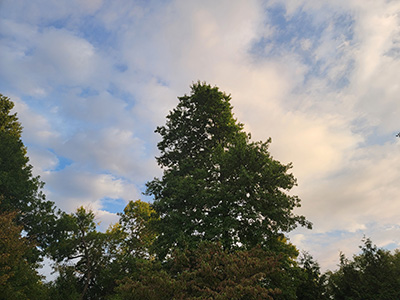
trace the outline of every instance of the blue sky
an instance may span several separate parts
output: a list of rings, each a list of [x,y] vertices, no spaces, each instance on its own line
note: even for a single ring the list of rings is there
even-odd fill
[[[317,0],[255,1],[162,1],[92,0],[80,1],[52,0],[14,1],[0,1],[0,92],[13,100],[24,129],[23,137],[35,172],[46,182],[45,193],[61,209],[71,212],[81,205],[94,209],[102,229],[118,219],[116,215],[129,200],[143,199],[151,201],[142,195],[145,182],[162,174],[155,161],[159,137],[154,132],[156,126],[164,124],[166,115],[177,103],[177,97],[189,92],[191,83],[201,79],[231,94],[235,114],[256,141],[272,138],[271,151],[274,157],[285,163],[293,162],[293,171],[299,185],[292,191],[302,199],[301,213],[314,223],[314,230],[299,229],[289,234],[292,242],[315,257],[324,269],[335,269],[341,250],[348,255],[356,253],[364,234],[379,246],[392,249],[400,246],[400,154],[400,140],[394,137],[400,129],[400,84],[400,3],[396,1],[370,0],[322,1]]]

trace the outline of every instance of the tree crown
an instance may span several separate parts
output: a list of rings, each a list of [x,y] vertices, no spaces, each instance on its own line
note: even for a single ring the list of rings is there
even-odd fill
[[[233,117],[230,96],[205,83],[193,83],[191,94],[180,97],[177,107],[170,112],[165,126],[157,127],[156,132],[160,133],[162,139],[158,145],[161,155],[157,161],[164,170],[163,177],[147,183],[147,194],[155,196],[154,207],[160,218],[158,224],[160,233],[155,242],[161,257],[167,254],[172,247],[184,248],[191,245],[195,246],[201,241],[219,241],[227,250],[239,247],[253,247],[259,244],[265,244],[280,237],[281,233],[290,231],[299,225],[310,227],[311,225],[304,217],[293,214],[293,209],[301,205],[297,196],[291,196],[286,193],[297,183],[294,176],[288,173],[291,165],[284,165],[272,158],[268,151],[270,139],[266,142],[252,142],[250,136],[243,131],[243,125]]]

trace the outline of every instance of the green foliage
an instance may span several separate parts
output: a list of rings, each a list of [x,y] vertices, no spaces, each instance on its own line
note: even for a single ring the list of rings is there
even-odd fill
[[[52,287],[53,298],[62,299],[68,290],[75,291],[79,294],[79,299],[105,299],[112,296],[118,280],[122,280],[129,274],[133,276],[138,273],[138,269],[145,262],[144,258],[150,259],[149,249],[156,235],[148,225],[155,218],[154,211],[148,203],[139,200],[135,202],[131,201],[120,215],[120,221],[108,229],[106,233],[97,232],[94,213],[81,207],[73,214],[63,214],[57,223],[56,229],[58,240],[52,244],[49,250],[52,258],[57,262],[60,275]]]
[[[319,265],[313,258],[310,254],[304,252],[300,258],[300,262],[299,263],[300,267],[300,271],[298,275],[299,284],[297,288],[296,293],[297,299],[302,300],[306,300],[310,299],[317,300],[329,299],[326,293],[326,275],[321,274]]]
[[[210,243],[201,243],[197,249],[183,252],[177,252],[172,262],[171,271],[178,277],[185,289],[183,299],[272,299],[273,295],[280,294],[281,290],[278,288],[271,288],[271,278],[275,273],[279,273],[279,263],[276,257],[259,247],[248,250],[240,250],[232,252],[223,249],[220,244]]]
[[[159,261],[139,260],[135,260],[134,265],[136,269],[123,279],[119,281],[119,285],[116,289],[116,295],[110,299],[121,300],[152,300],[175,299],[181,299],[176,296],[180,294],[182,289],[179,282],[168,273],[163,267]]]
[[[11,135],[17,138],[17,139],[21,138],[22,131],[22,127],[18,120],[17,114],[16,113],[12,114],[10,113],[14,106],[14,103],[7,97],[0,94],[0,132],[6,132]]]
[[[75,273],[74,267],[70,266],[65,266],[58,268],[59,275],[54,282],[50,285],[49,290],[50,300],[77,300],[81,298],[81,296]]]
[[[219,241],[225,249],[246,248],[250,249],[259,244],[266,246],[283,232],[287,232],[299,225],[310,227],[311,225],[304,217],[293,214],[293,209],[300,206],[300,200],[295,196],[291,196],[286,193],[297,183],[293,175],[288,173],[291,165],[284,165],[272,158],[268,151],[269,140],[265,142],[252,142],[249,135],[242,131],[243,126],[234,119],[230,102],[230,96],[207,84],[197,83],[192,86],[192,93],[179,98],[179,104],[167,117],[167,124],[155,130],[162,136],[162,140],[158,145],[161,154],[157,161],[164,170],[163,179],[155,179],[147,184],[147,194],[155,196],[154,207],[160,217],[157,229],[159,234],[155,242],[156,251],[161,259],[175,248],[195,247],[200,241]]]
[[[52,258],[57,262],[62,273],[66,279],[55,283],[62,294],[62,288],[66,281],[70,286],[74,275],[76,281],[74,284],[77,288],[80,294],[81,299],[99,299],[98,295],[104,293],[102,285],[98,283],[107,265],[109,258],[106,254],[107,240],[107,234],[96,231],[95,216],[93,212],[80,206],[74,214],[63,214],[57,223],[57,231],[59,235],[58,241],[53,243],[49,250]],[[71,273],[71,264],[73,264],[73,273]]]
[[[55,219],[53,203],[45,200],[45,196],[41,191],[43,184],[38,177],[32,176],[32,167],[26,154],[26,149],[21,140],[22,127],[18,120],[16,113],[10,114],[14,105],[10,99],[0,94],[0,196],[1,200],[0,207],[0,212],[17,211],[16,222],[20,224],[27,233],[30,238],[34,238],[42,248],[45,248],[50,242],[52,236],[51,232]]]
[[[182,171],[192,166],[197,167],[204,164],[207,165],[207,161],[212,155],[215,148],[221,146],[228,146],[242,130],[243,126],[234,119],[231,111],[230,96],[206,84],[197,83],[192,85],[192,92],[190,96],[179,97],[179,102],[177,106],[167,117],[167,121],[166,126],[157,127],[156,132],[162,136],[162,140],[158,143],[158,147],[161,152],[161,156],[157,159],[159,164],[164,168],[175,168]]]
[[[8,212],[0,213],[0,299],[43,299],[46,295],[46,288],[42,283],[40,277],[35,270],[36,265],[29,262],[29,258],[35,246],[27,237],[21,237],[22,226],[16,225],[14,221],[16,213]]]
[[[149,261],[141,266],[139,275],[134,278],[125,278],[117,289],[118,299],[130,300],[141,299],[216,299],[220,300],[237,299],[249,300],[254,299],[275,299],[272,297],[282,292],[277,288],[271,288],[271,276],[280,272],[278,260],[275,256],[259,247],[249,250],[241,250],[234,252],[225,251],[219,243],[201,243],[196,250],[174,251],[172,256],[163,267],[159,261]]]
[[[114,228],[114,230],[119,230],[121,238],[120,251],[122,255],[128,256],[132,255],[138,258],[150,258],[150,249],[156,237],[156,233],[152,227],[152,223],[158,220],[156,213],[149,203],[138,200],[136,201],[130,201],[125,208],[123,213],[119,214],[120,218],[119,223]]]
[[[328,287],[331,295],[334,299],[347,300],[355,299],[372,300],[400,299],[400,255],[398,251],[392,254],[388,251],[380,249],[373,245],[370,239],[365,239],[364,244],[361,248],[361,254],[353,256],[353,260],[349,260],[342,253],[340,257],[339,271],[329,273],[329,283]]]
[[[271,277],[271,286],[275,288],[279,288],[281,291],[281,293],[273,297],[277,300],[283,299],[281,300],[297,299],[296,295],[296,291],[299,284],[299,270],[296,260],[299,254],[297,248],[293,244],[289,243],[285,237],[282,235],[273,240],[269,240],[268,249],[277,256],[281,272],[274,273]]]

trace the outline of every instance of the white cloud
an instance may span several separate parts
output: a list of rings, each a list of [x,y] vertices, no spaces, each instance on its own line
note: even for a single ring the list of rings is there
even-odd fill
[[[398,155],[399,149],[399,143],[388,143],[381,146],[370,147],[358,151],[358,156],[346,165],[341,167],[339,173],[321,180],[315,180],[314,184],[309,182],[298,187],[298,193],[303,200],[302,207],[299,212],[304,213],[314,224],[313,232],[304,233],[306,237],[303,244],[310,249],[314,248],[313,244],[318,244],[322,234],[332,232],[332,237],[326,236],[324,244],[319,251],[326,253],[330,252],[334,253],[338,251],[334,246],[349,255],[354,252],[346,249],[353,249],[359,242],[364,234],[380,246],[386,246],[391,243],[395,243],[400,247],[400,242],[396,239],[399,223],[398,218],[400,189],[397,184],[400,179],[399,159]],[[352,236],[353,246],[334,232],[339,231],[346,235]],[[328,241],[337,239],[336,245]],[[384,235],[387,242],[381,240]],[[315,248],[313,252],[319,252]],[[318,253],[321,258],[324,256]]]
[[[134,184],[124,179],[116,177],[110,174],[98,174],[82,170],[77,165],[73,164],[60,171],[48,171],[43,174],[42,178],[46,183],[45,189],[49,199],[56,202],[58,207],[68,212],[74,212],[80,206],[87,207],[97,212],[103,209],[102,198],[121,199],[127,200],[139,198],[140,194]]]
[[[36,144],[49,145],[50,141],[58,138],[59,134],[53,129],[47,119],[40,114],[30,109],[28,105],[17,97],[11,97],[15,105],[14,110],[23,126],[23,138],[25,143],[32,144]]]
[[[359,46],[356,53],[357,57],[355,68],[352,78],[351,92],[358,96],[357,108],[363,111],[365,118],[370,121],[371,126],[377,126],[380,133],[390,133],[398,129],[398,116],[400,112],[398,102],[397,96],[399,92],[399,86],[397,81],[399,66],[399,57],[397,53],[397,42],[400,32],[400,17],[399,19],[400,5],[396,2],[381,5],[371,4],[371,10],[362,9],[362,14],[355,26],[355,31],[359,40]]]
[[[53,79],[60,80],[60,83],[67,82],[73,85],[77,83],[85,82],[89,76],[94,75],[96,66],[95,49],[90,43],[83,39],[76,36],[72,33],[68,31],[60,29],[49,28],[37,36],[36,47],[33,55],[35,59],[32,60],[46,62],[45,64],[37,66],[43,72],[50,72],[46,75]]]
[[[108,229],[110,225],[117,223],[119,221],[119,217],[117,214],[108,212],[108,211],[103,210],[99,210],[95,212],[96,220],[100,220],[98,222],[99,230],[103,231],[103,232],[107,230]]]
[[[9,19],[21,19],[25,22],[32,25],[43,24],[48,24],[53,22],[66,21],[69,19],[75,20],[84,16],[94,14],[103,4],[103,0],[87,0],[83,1],[75,0],[61,0],[57,1],[47,0],[37,0],[28,2],[21,0],[5,0],[0,3],[0,7]]]
[[[124,176],[140,182],[147,179],[151,179],[151,173],[156,172],[155,161],[153,157],[149,157],[144,142],[140,139],[134,136],[132,131],[116,128],[105,128],[107,129],[97,131],[85,130],[77,133],[62,145],[58,145],[57,150],[62,155],[66,156],[81,165],[86,166],[93,170],[111,172],[119,176]]]
[[[71,87],[79,85],[95,88],[103,83],[100,76],[103,72],[107,72],[109,67],[107,60],[101,58],[92,44],[83,38],[77,36],[74,32],[64,29],[59,29],[52,27],[41,29],[38,27],[29,27],[28,25],[8,20],[4,20],[1,25],[2,31],[9,43],[7,43],[0,48],[1,55],[5,58],[0,65],[3,69],[2,75],[7,83],[18,88],[26,94],[42,97],[51,93],[53,88],[57,86],[64,86]]]

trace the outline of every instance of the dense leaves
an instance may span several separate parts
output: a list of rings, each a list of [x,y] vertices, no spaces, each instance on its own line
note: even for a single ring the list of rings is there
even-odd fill
[[[52,257],[57,263],[62,276],[68,279],[70,283],[74,276],[76,280],[75,285],[80,294],[80,299],[96,299],[102,288],[98,281],[102,273],[108,262],[108,258],[105,251],[107,241],[106,234],[96,231],[95,214],[80,206],[74,214],[63,214],[58,223],[58,232],[62,234],[58,242],[53,244],[50,250]],[[65,280],[58,283],[63,285]],[[70,267],[73,262],[73,268]]]
[[[12,114],[11,111],[14,105],[10,99],[0,94],[0,199],[0,212],[4,212],[17,211],[16,220],[18,224],[20,224],[30,237],[35,239],[41,247],[46,247],[50,242],[52,236],[51,231],[55,219],[53,203],[45,200],[45,196],[41,191],[43,184],[38,177],[32,176],[32,167],[26,154],[26,150],[21,140],[22,127],[18,120],[16,113]]]
[[[119,214],[120,220],[113,229],[115,233],[119,232],[121,244],[119,246],[120,255],[133,256],[140,258],[147,258],[151,257],[150,251],[157,234],[153,228],[152,224],[158,220],[155,210],[151,207],[149,203],[138,200],[136,201],[130,201],[124,210],[124,212]]]
[[[162,140],[158,145],[161,154],[157,161],[164,170],[162,179],[155,179],[147,184],[147,193],[155,198],[154,207],[160,218],[158,229],[159,235],[155,242],[158,255],[163,258],[174,248],[194,247],[201,241],[219,241],[225,249],[246,248],[250,249],[257,245],[268,245],[269,241],[273,241],[282,232],[287,232],[295,228],[298,224],[309,227],[310,223],[302,216],[295,215],[292,210],[301,205],[298,198],[287,193],[296,183],[295,177],[287,172],[291,166],[282,164],[272,158],[268,151],[269,142],[252,142],[249,135],[242,131],[243,126],[233,118],[230,96],[207,84],[197,83],[192,86],[192,95],[180,97],[178,105],[167,117],[167,125],[157,128],[156,132],[161,134]]]
[[[325,274],[321,274],[320,268],[318,264],[309,253],[304,252],[299,260],[300,267],[300,271],[298,275],[299,283],[296,293],[297,299],[306,300],[310,299],[317,300],[329,299],[328,295],[326,291],[326,283],[327,277]]]
[[[271,288],[271,274],[280,272],[278,259],[259,247],[248,251],[242,250],[231,253],[224,249],[217,243],[201,243],[196,250],[175,251],[168,263],[163,269],[159,263],[154,262],[151,271],[146,270],[135,280],[127,278],[117,290],[123,299],[217,299],[221,300],[236,299],[274,299],[273,295],[282,293],[278,288]]]
[[[386,250],[380,249],[373,245],[371,239],[365,239],[364,244],[361,248],[361,254],[354,256],[352,260],[348,259],[342,254],[340,260],[339,270],[333,273],[329,274],[329,286],[330,292],[334,299],[346,300],[357,299],[373,300],[396,299],[400,299],[400,253],[397,251],[393,254]]]
[[[30,258],[35,245],[27,238],[21,236],[22,227],[17,225],[14,221],[16,213],[8,212],[0,213],[0,299],[42,299],[46,291],[41,281],[41,277],[37,273],[35,269],[38,265],[30,263]]]
[[[52,297],[62,300],[67,289],[72,291],[82,299],[104,299],[112,296],[117,285],[117,281],[123,280],[129,274],[133,276],[138,273],[141,266],[146,265],[147,259],[151,258],[149,250],[155,237],[154,233],[149,225],[150,221],[155,218],[154,211],[147,202],[139,201],[130,201],[121,214],[119,222],[110,227],[105,234],[96,230],[95,216],[93,212],[82,207],[78,208],[76,212],[71,214],[63,214],[57,223],[58,242],[54,242],[49,251],[56,262],[60,275],[52,286]]]

